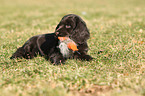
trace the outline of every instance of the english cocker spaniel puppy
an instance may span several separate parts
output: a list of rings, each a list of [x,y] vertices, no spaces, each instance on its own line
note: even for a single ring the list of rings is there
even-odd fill
[[[9,58],[11,59],[18,58],[22,58],[31,59],[39,54],[39,55],[43,56],[51,61],[51,63],[56,64],[64,63],[68,58],[73,59],[73,58],[82,60],[86,60],[88,61],[94,59],[89,55],[87,54],[88,50],[88,46],[87,42],[88,38],[89,40],[90,34],[85,22],[78,16],[74,14],[70,14],[63,17],[60,22],[57,26],[54,33],[46,34],[39,35],[31,37],[28,41],[27,40],[23,46],[18,48],[16,52]],[[65,43],[60,41],[58,38],[59,37],[65,37],[69,38],[69,41],[73,41],[77,47],[78,50],[76,51],[71,50],[66,47]]]

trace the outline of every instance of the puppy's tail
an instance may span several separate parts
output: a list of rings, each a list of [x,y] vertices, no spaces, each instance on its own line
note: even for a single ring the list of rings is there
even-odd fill
[[[10,59],[21,58],[25,57],[24,56],[25,51],[23,47],[19,47],[21,48],[18,48],[16,52],[10,57]]]

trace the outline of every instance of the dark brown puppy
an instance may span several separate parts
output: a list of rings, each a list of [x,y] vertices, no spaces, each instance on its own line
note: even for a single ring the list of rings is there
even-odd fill
[[[37,56],[39,53],[41,56],[45,56],[48,59],[50,59],[51,63],[57,64],[62,63],[64,63],[67,58],[63,57],[62,53],[60,51],[59,46],[58,48],[59,44],[58,36],[63,37],[68,37],[74,41],[77,45],[78,49],[78,52],[74,52],[69,58],[74,58],[83,60],[87,60],[88,61],[92,59],[92,57],[88,55],[87,56],[88,49],[87,40],[89,39],[90,35],[89,31],[84,21],[78,16],[74,14],[71,14],[64,16],[60,22],[57,26],[55,32],[50,34],[44,34],[31,37],[22,47],[18,48],[16,52],[10,57],[11,59],[16,58],[23,58],[30,59]]]

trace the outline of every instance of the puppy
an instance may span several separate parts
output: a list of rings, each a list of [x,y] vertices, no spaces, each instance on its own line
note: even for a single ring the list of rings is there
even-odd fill
[[[90,35],[89,31],[84,21],[78,16],[74,14],[68,14],[62,18],[60,22],[57,26],[55,32],[50,34],[44,34],[31,37],[23,46],[18,48],[16,52],[9,58],[11,59],[18,58],[22,58],[31,59],[37,56],[38,54],[45,57],[45,58],[50,60],[52,62],[50,63],[57,64],[63,63],[69,58],[73,58],[77,59],[86,60],[88,61],[94,59],[89,55],[87,54],[88,50],[88,46],[87,41],[89,39]],[[64,47],[60,47],[61,41],[57,38],[60,37],[67,37],[71,39],[77,45],[78,51],[74,52],[71,54],[69,54],[69,57],[64,56],[64,53],[62,53],[62,50],[64,50],[63,48]]]

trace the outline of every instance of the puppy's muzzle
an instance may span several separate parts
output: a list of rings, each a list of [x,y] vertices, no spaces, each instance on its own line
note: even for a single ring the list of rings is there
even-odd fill
[[[55,32],[55,33],[58,37],[59,33],[59,32]]]

